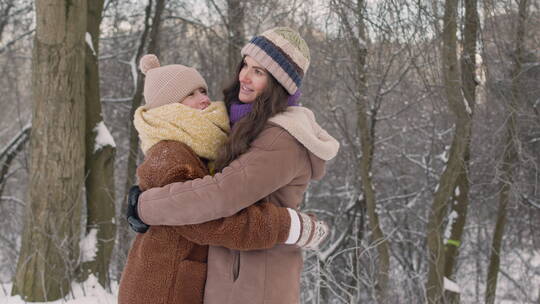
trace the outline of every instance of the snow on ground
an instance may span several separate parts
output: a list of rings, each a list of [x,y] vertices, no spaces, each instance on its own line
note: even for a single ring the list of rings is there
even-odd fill
[[[500,266],[502,271],[498,276],[496,296],[495,304],[523,304],[536,303],[540,293],[540,252],[528,249],[510,248],[504,251]],[[462,303],[466,304],[475,303],[475,282],[479,275],[476,270],[472,265],[473,261],[466,261],[467,266],[464,265],[458,272],[458,276],[455,281],[461,287]],[[479,287],[480,299],[483,304],[485,290],[484,277],[481,277],[482,282]],[[481,275],[485,276],[488,268],[484,268]]]
[[[540,295],[540,251],[516,249],[507,253],[505,260],[507,264],[503,266],[506,275],[499,274],[499,278],[497,291],[507,296],[500,302],[503,304],[511,303],[512,299],[517,299],[521,303],[535,303]],[[511,278],[510,280],[507,275]],[[528,248],[533,248],[532,246]]]
[[[103,289],[98,283],[97,278],[91,275],[85,283],[73,283],[72,288],[73,292],[64,299],[51,302],[45,302],[48,304],[113,304],[117,303],[117,298],[116,293],[118,285],[112,286],[113,294]],[[22,304],[27,303],[18,296],[10,296],[11,284],[0,284],[0,304]],[[44,302],[32,302],[32,304],[38,304]]]
[[[496,304],[512,304],[533,303],[524,298],[537,299],[540,292],[540,274],[540,252],[521,250],[513,250],[505,255],[512,263],[506,263],[502,266],[515,282],[518,282],[524,290],[519,291],[515,284],[499,273]],[[59,300],[52,302],[45,302],[48,304],[117,304],[117,296],[118,284],[113,282],[112,292],[108,292],[101,287],[94,276],[90,276],[86,282],[82,283],[73,283],[72,288],[73,292],[64,299]],[[445,287],[457,291],[461,291],[463,303],[475,303],[472,294],[474,286],[473,280],[477,274],[473,271],[468,273],[462,271],[456,282],[445,279]],[[10,296],[11,284],[4,284],[0,283],[0,304],[23,304],[27,303],[18,296]],[[523,296],[525,291],[528,296]],[[482,292],[485,286],[481,286]],[[458,286],[464,287],[464,290]]]

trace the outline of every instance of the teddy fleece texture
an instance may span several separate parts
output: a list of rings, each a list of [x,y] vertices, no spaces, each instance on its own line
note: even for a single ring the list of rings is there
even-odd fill
[[[286,208],[280,208],[273,204],[266,202],[253,205],[232,216],[196,225],[174,226],[151,226],[147,233],[137,235],[128,256],[128,259],[121,278],[118,301],[119,304],[163,304],[167,303],[186,304],[202,304],[207,271],[208,245],[222,246],[238,250],[250,250],[271,248],[277,244],[284,243],[289,233],[290,217]],[[190,147],[180,141],[159,141],[148,150],[144,162],[136,169],[142,191],[152,188],[165,186],[173,182],[180,182],[195,179],[209,174],[204,163]]]

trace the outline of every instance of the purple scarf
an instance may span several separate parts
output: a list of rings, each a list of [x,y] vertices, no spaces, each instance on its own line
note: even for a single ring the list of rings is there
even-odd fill
[[[230,109],[230,123],[232,128],[234,124],[252,111],[252,103],[243,103],[237,99],[231,104]],[[294,94],[289,96],[287,102],[288,106],[298,106],[298,100],[302,94],[299,88]]]

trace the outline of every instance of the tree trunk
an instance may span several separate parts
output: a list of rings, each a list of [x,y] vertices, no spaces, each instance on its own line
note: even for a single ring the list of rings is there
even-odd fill
[[[451,228],[451,234],[445,245],[445,276],[450,279],[454,279],[453,273],[461,244],[464,227],[466,222],[467,212],[469,202],[468,197],[470,185],[468,173],[470,156],[471,128],[469,128],[466,140],[465,152],[461,166],[459,175],[455,183],[451,208],[451,214],[454,214],[455,220],[449,224]],[[475,78],[476,66],[476,48],[478,21],[477,0],[465,0],[465,17],[463,54],[461,57],[461,73],[463,94],[471,110],[471,119],[474,114],[476,82]],[[445,292],[450,303],[460,303],[460,298],[459,293],[449,292]]]
[[[0,42],[2,42],[2,38],[3,36],[4,30],[9,23],[11,11],[14,7],[14,0],[4,0],[3,2],[2,9],[0,12]]]
[[[150,0],[146,9],[145,26],[137,52],[134,58],[134,64],[138,67],[138,62],[143,55],[145,49],[146,39],[150,30],[150,41],[147,52],[152,53],[157,55],[158,46],[159,30],[162,11],[163,11],[165,2],[164,0],[158,0],[154,11],[154,15],[152,19],[152,25],[150,26],[149,22],[151,11],[152,1]],[[139,140],[137,132],[133,125],[133,121],[130,119],[130,144],[127,169],[127,180],[125,190],[126,196],[131,186],[135,185],[136,179],[135,175],[139,148]],[[130,117],[132,118],[137,108],[142,105],[143,95],[144,79],[142,74],[138,70],[137,83],[130,113]],[[123,203],[122,213],[127,209],[127,205]]]
[[[135,184],[136,180],[135,176],[136,166],[139,148],[139,142],[137,133],[134,128],[132,120],[129,120],[130,128],[130,136],[127,166],[127,179],[124,193],[127,195],[130,187]],[[133,64],[137,66],[140,59],[144,52],[147,36],[150,29],[150,19],[152,7],[152,0],[149,0],[148,6],[146,7],[145,14],[145,25],[139,44],[137,52],[134,57],[132,65]],[[129,117],[132,118],[136,109],[141,105],[144,81],[140,72],[137,67],[137,72],[136,86]],[[127,206],[125,201],[122,205],[122,212],[123,214]]]
[[[114,163],[115,147],[113,142],[102,142],[103,140],[96,142],[97,136],[105,135],[112,139],[103,122],[100,97],[98,60],[99,48],[99,30],[104,0],[97,0],[88,2],[87,27],[87,32],[91,37],[91,45],[87,40],[86,49],[85,71],[86,75],[85,83],[86,87],[86,163],[85,174],[87,219],[85,237],[90,238],[95,236],[97,241],[95,245],[97,249],[95,256],[82,253],[81,276],[78,280],[85,281],[89,274],[93,274],[104,288],[109,288],[109,266],[116,233],[114,221],[115,217],[114,170]]]
[[[485,304],[492,304],[495,302],[497,282],[500,263],[500,259],[502,242],[506,220],[507,206],[509,202],[511,188],[513,180],[513,170],[518,158],[517,149],[518,143],[517,116],[518,106],[522,99],[520,88],[520,76],[524,53],[525,26],[526,22],[528,4],[528,0],[521,0],[519,3],[519,12],[516,39],[516,45],[514,57],[514,69],[512,74],[511,93],[510,103],[508,109],[508,113],[509,117],[506,121],[506,138],[504,147],[502,169],[502,174],[501,178],[502,182],[499,199],[499,204],[496,224],[493,235],[488,269],[485,300]]]
[[[445,256],[442,233],[443,226],[447,212],[449,200],[452,196],[457,180],[464,167],[465,157],[471,130],[471,109],[468,101],[462,97],[458,62],[457,57],[457,16],[458,0],[446,0],[445,5],[443,39],[442,55],[444,84],[449,108],[456,117],[455,122],[456,130],[453,138],[448,161],[439,182],[438,187],[435,192],[427,229],[428,259],[429,269],[426,285],[427,299],[428,303],[445,303],[444,290]]]
[[[227,0],[227,13],[228,20],[227,24],[228,32],[228,58],[227,56],[228,64],[228,75],[234,75],[236,71],[237,66],[241,59],[240,49],[245,42],[244,27],[244,9],[241,0]]]
[[[1,197],[5,188],[7,178],[7,174],[12,161],[14,160],[17,155],[23,148],[26,142],[28,141],[31,128],[31,124],[27,124],[29,125],[24,126],[20,133],[15,136],[8,144],[4,150],[0,152],[0,159],[1,163],[0,170],[0,197]]]
[[[20,295],[26,301],[52,301],[61,298],[69,292],[79,254],[79,242],[81,221],[81,192],[84,181],[84,148],[85,120],[84,75],[85,49],[84,40],[86,25],[86,1],[82,0],[39,0],[35,2],[36,10],[36,35],[34,40],[32,78],[33,84],[33,114],[31,138],[31,156],[28,201],[25,211],[24,229],[21,248],[12,293]]]
[[[151,13],[152,1],[150,0],[146,9],[145,22],[145,27],[141,36],[140,43],[136,54],[134,57],[134,63],[138,68],[138,63],[144,52],[148,33],[150,32],[149,43],[147,52],[159,56],[158,52],[159,38],[159,32],[161,20],[161,16],[165,6],[165,0],[158,0],[156,3],[151,27],[149,23]],[[134,127],[132,119],[129,121],[130,127],[130,136],[128,156],[126,185],[125,186],[124,197],[127,198],[127,194],[131,186],[136,184],[136,175],[137,160],[139,152],[139,141],[138,134]],[[133,118],[136,110],[142,104],[143,96],[144,79],[142,73],[137,69],[137,78],[135,91],[129,117]],[[118,243],[119,260],[118,269],[120,273],[125,263],[130,244],[124,241]],[[118,235],[120,240],[130,240],[129,232],[131,231],[127,225],[122,225],[119,230]],[[127,199],[122,200],[121,216],[123,219],[127,210]]]
[[[346,18],[346,13],[342,11],[342,19],[350,37],[353,43],[355,58],[357,81],[357,98],[356,102],[357,118],[357,128],[356,132],[360,137],[361,148],[362,154],[359,161],[359,166],[361,181],[361,187],[364,195],[370,231],[372,245],[374,245],[378,254],[378,273],[375,297],[379,303],[386,303],[388,287],[390,258],[388,242],[381,228],[378,214],[376,210],[376,200],[371,171],[373,160],[375,136],[375,129],[376,117],[368,115],[367,78],[367,59],[368,51],[366,42],[368,39],[364,22],[365,4],[365,0],[359,0],[355,3],[356,7],[355,17],[357,24],[357,30],[359,35],[359,39],[355,38],[354,31]],[[358,228],[362,231],[362,226]]]
[[[355,275],[351,277],[351,281],[348,286],[350,286],[349,291],[352,296],[351,303],[357,303],[361,298],[361,294],[363,290],[362,285],[362,280],[358,279],[362,276],[363,269],[361,264],[361,260],[363,248],[360,245],[364,237],[365,232],[366,210],[366,203],[365,199],[359,199],[355,202],[358,210],[358,214],[352,224],[355,225],[356,231],[352,230],[356,240],[353,246],[357,248],[353,253],[352,262],[352,268]],[[327,301],[323,303],[329,303],[331,299],[330,297],[327,297]]]

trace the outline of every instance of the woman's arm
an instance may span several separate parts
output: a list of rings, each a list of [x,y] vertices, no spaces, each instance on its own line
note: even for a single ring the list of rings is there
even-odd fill
[[[142,193],[139,199],[138,214],[145,223],[152,225],[181,225],[196,224],[230,216],[274,192],[294,179],[299,171],[305,165],[305,148],[288,133],[280,127],[273,126],[264,130],[254,142],[249,150],[234,161],[220,173],[191,181],[170,184],[163,187],[150,189]]]
[[[175,231],[188,239],[202,245],[224,246],[232,249],[245,250],[267,249],[286,242],[290,235],[294,243],[299,238],[290,233],[292,212],[296,218],[296,212],[267,202],[261,202],[248,207],[233,215],[233,216],[195,225],[175,226]],[[175,182],[183,182],[187,180],[204,177],[208,172],[205,166],[191,149],[185,144],[174,141],[161,141],[147,151],[144,162],[137,169],[137,175],[141,189],[146,189],[163,186]]]

